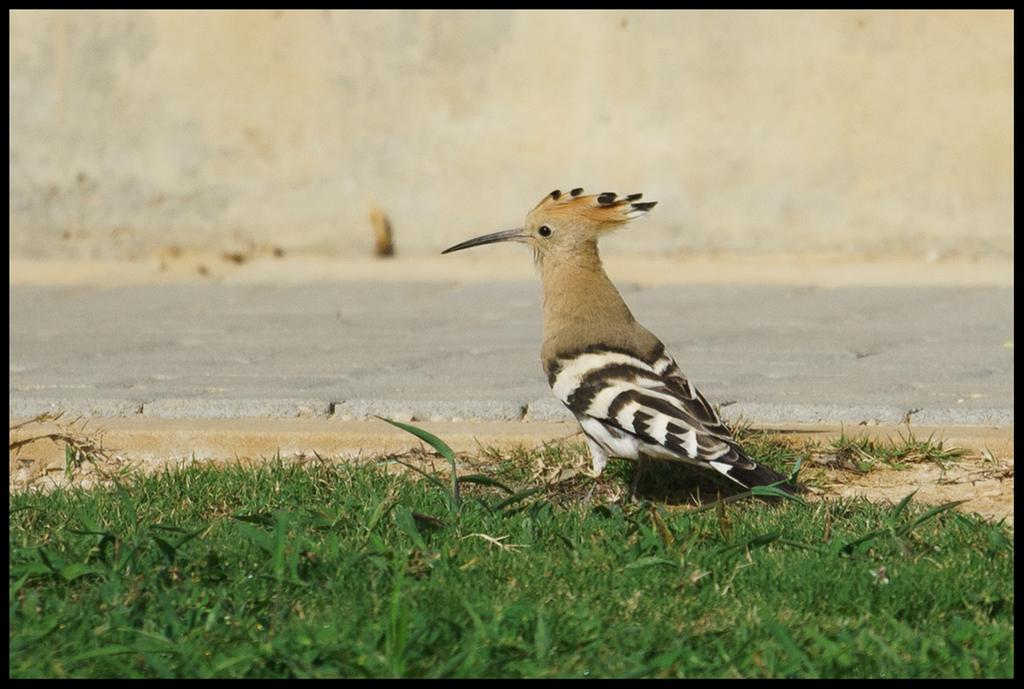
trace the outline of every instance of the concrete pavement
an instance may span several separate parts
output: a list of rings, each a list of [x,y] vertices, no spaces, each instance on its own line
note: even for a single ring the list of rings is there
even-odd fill
[[[25,417],[53,409],[99,417],[202,418],[310,417],[349,420],[376,414],[416,420],[559,421],[568,415],[551,395],[540,367],[540,295],[537,283],[363,282],[282,286],[185,284],[105,287],[13,285],[10,294],[10,417]],[[921,425],[1013,425],[1013,299],[1010,287],[855,287],[662,285],[643,287],[626,284],[621,291],[639,320],[662,338],[686,374],[729,419],[741,416],[755,423],[896,424],[907,417]]]

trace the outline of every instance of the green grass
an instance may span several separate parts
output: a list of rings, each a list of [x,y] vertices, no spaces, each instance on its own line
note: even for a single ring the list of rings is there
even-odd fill
[[[11,495],[10,513],[9,673],[13,677],[1004,677],[1013,676],[1013,544],[1010,529],[948,508],[918,505],[910,498],[895,506],[841,499],[809,504],[745,500],[696,509],[608,497],[629,480],[630,465],[617,460],[599,481],[580,476],[545,484],[551,474],[578,461],[583,449],[570,444],[483,458],[489,470],[453,478],[396,470],[395,461],[361,466],[271,461],[258,466],[190,467],[118,482],[113,487]],[[785,453],[786,444],[761,437],[777,469],[791,470],[798,456]]]
[[[849,437],[844,434],[832,441],[828,449],[833,464],[862,472],[866,472],[880,464],[896,469],[901,469],[912,463],[929,462],[945,467],[963,457],[968,452],[961,448],[947,448],[941,440],[935,442],[931,436],[923,440],[917,438],[913,433],[908,431],[907,436],[901,435],[887,441],[878,441],[867,436]]]

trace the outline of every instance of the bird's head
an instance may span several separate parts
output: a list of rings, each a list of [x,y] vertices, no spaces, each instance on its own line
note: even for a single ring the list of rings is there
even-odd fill
[[[461,243],[446,249],[445,253],[496,242],[513,241],[529,244],[540,262],[549,256],[579,252],[582,247],[594,244],[599,236],[649,212],[657,202],[640,202],[640,193],[619,197],[613,192],[584,196],[582,189],[578,188],[566,193],[556,190],[545,196],[536,207],[527,214],[523,227],[484,235]]]

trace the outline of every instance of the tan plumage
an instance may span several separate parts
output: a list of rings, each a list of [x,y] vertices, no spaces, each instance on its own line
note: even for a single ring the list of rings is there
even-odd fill
[[[529,244],[534,251],[543,284],[543,340],[540,357],[553,392],[577,418],[587,440],[596,473],[600,473],[610,455],[639,460],[646,456],[672,459],[712,469],[746,487],[778,483],[785,478],[746,456],[714,409],[685,378],[658,338],[637,322],[605,272],[597,248],[598,237],[650,211],[656,202],[640,202],[641,193],[620,197],[613,193],[584,196],[580,188],[565,194],[556,190],[543,198],[527,215],[523,228],[485,235],[451,247],[443,253],[500,241],[516,241]]]

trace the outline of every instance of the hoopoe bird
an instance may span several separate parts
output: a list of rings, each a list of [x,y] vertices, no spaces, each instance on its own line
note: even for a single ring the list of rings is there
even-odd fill
[[[553,392],[578,420],[591,456],[594,476],[600,475],[610,456],[637,460],[633,489],[644,458],[677,460],[717,472],[746,488],[772,484],[791,493],[800,489],[785,482],[785,477],[747,456],[713,408],[684,375],[656,336],[637,322],[603,268],[598,251],[598,238],[649,212],[658,202],[641,202],[642,193],[620,197],[611,192],[586,196],[579,187],[566,194],[555,189],[527,214],[523,227],[484,235],[447,248],[445,254],[477,246],[508,241],[528,244],[533,250],[543,284],[543,328],[542,363]]]

